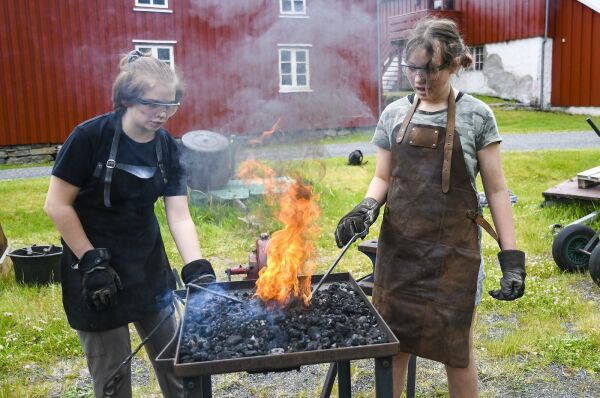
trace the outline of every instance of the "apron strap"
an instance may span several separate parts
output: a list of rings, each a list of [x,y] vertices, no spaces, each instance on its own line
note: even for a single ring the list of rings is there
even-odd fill
[[[164,182],[166,185],[168,181],[164,168],[163,160],[162,143],[162,135],[161,135],[157,132],[158,137],[157,137],[155,145],[156,145],[156,152],[158,167],[161,173]]]
[[[502,249],[500,241],[498,236],[496,232],[489,222],[484,218],[482,214],[476,211],[472,210],[467,210],[466,216],[484,229],[498,244],[501,250]]]
[[[412,105],[405,117],[402,123],[397,135],[396,141],[399,145],[401,143],[405,135],[406,130],[415,112],[420,101],[420,99],[416,96],[414,96]]]
[[[452,87],[451,88],[448,100],[447,125],[444,149],[444,157],[442,169],[442,193],[448,193],[450,186],[450,182],[451,160],[452,156],[454,135],[455,121],[456,107],[454,95]]]
[[[113,171],[116,165],[116,156],[121,133],[122,133],[121,120],[120,118],[117,123],[110,150],[109,157],[106,163],[106,171],[104,181],[104,205],[107,207],[111,207],[110,197],[110,193]]]

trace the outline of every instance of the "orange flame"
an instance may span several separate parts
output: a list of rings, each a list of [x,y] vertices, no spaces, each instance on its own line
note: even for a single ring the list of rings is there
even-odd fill
[[[264,164],[259,162],[253,158],[250,158],[241,163],[238,170],[238,177],[245,183],[249,185],[258,180],[264,184],[265,188],[265,192],[269,195],[275,192],[276,180],[276,173],[270,168]]]
[[[247,142],[252,146],[260,144],[264,141],[263,140],[269,137],[273,134],[274,134],[278,127],[282,119],[283,118],[279,117],[270,130],[263,131],[260,136],[260,137],[255,139],[251,139]]]
[[[267,249],[267,267],[261,269],[256,285],[257,289],[256,294],[263,302],[276,302],[282,306],[288,303],[292,297],[301,298],[306,306],[310,303],[311,296],[311,289],[310,280],[315,268],[314,258],[316,253],[314,241],[318,235],[319,230],[315,223],[320,214],[320,208],[317,203],[319,197],[313,191],[311,186],[302,184],[301,179],[297,179],[280,198],[280,210],[277,219],[284,224],[284,228],[272,234]]]

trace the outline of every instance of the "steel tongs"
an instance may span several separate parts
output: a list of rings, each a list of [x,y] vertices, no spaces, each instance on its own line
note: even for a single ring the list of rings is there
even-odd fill
[[[342,249],[333,263],[327,271],[313,289],[311,295],[312,298],[324,282],[327,277],[328,277],[339,262],[345,253],[348,249],[358,238],[362,236],[366,236],[366,231],[356,233]]]

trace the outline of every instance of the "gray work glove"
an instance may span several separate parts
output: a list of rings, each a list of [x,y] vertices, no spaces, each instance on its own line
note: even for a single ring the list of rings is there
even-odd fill
[[[361,237],[364,238],[367,234],[370,226],[374,223],[378,216],[380,205],[374,198],[366,197],[355,207],[339,221],[335,233],[335,238],[337,246],[340,248],[344,247],[352,238],[357,233],[361,233]]]
[[[88,307],[97,311],[103,311],[117,304],[117,292],[122,289],[121,281],[115,270],[110,265],[110,261],[111,257],[108,249],[100,248],[87,251],[78,263],[78,269],[83,274],[82,283],[82,289],[85,300]]]
[[[182,279],[184,284],[193,283],[195,284],[200,283],[211,283],[216,281],[216,278],[214,270],[211,264],[208,260],[204,259],[199,259],[191,262],[185,265],[182,270]]]
[[[503,250],[498,253],[498,257],[503,276],[500,281],[500,289],[491,291],[489,291],[489,294],[496,299],[510,301],[514,300],[523,296],[525,289],[525,279],[526,275],[525,268],[525,253],[519,250]]]

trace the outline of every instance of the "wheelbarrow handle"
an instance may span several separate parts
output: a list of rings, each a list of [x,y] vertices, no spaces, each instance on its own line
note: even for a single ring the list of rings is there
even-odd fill
[[[590,117],[585,120],[588,122],[588,123],[599,137],[600,137],[600,129],[596,126],[591,117]]]

